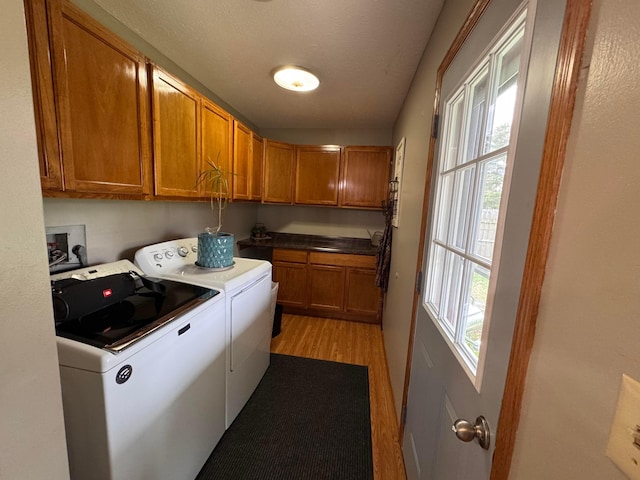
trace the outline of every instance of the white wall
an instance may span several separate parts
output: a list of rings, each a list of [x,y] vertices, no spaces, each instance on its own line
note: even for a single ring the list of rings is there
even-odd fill
[[[391,131],[387,129],[261,129],[260,134],[266,138],[289,143],[304,145],[304,144],[313,145],[331,144],[336,145],[366,145],[387,146],[392,144]]]
[[[0,131],[0,195],[2,206],[0,210],[2,268],[0,272],[0,441],[0,478],[9,480],[46,479],[69,479],[53,316],[50,295],[38,165],[25,24],[22,0],[4,0],[0,22],[0,69],[3,79],[0,97],[2,124]]]
[[[399,417],[401,408],[411,320],[422,211],[430,135],[434,102],[436,76],[437,70],[452,42],[476,0],[447,0],[440,14],[394,129],[394,144],[405,138],[405,155],[401,199],[401,208],[399,228],[393,230],[391,273],[384,315],[384,339],[396,410]]]
[[[640,86],[640,3],[636,0],[595,0],[589,32],[585,68],[581,79],[563,176],[527,383],[511,478],[521,480],[545,478],[611,480],[627,478],[604,456],[622,372],[640,380],[640,263],[638,207],[640,203],[640,167],[638,161],[640,146]]]
[[[44,202],[45,226],[86,225],[88,262],[92,264],[109,262],[125,258],[132,260],[137,249],[150,244],[172,239],[197,236],[205,227],[217,224],[217,216],[213,216],[209,202],[184,202],[64,199],[46,198]],[[256,221],[257,204],[228,203],[223,216],[223,231],[233,233],[236,240],[248,238]]]
[[[265,224],[267,230],[290,233],[361,238],[369,238],[369,232],[384,231],[384,217],[381,211],[368,211],[362,210],[282,205],[260,205],[258,215],[259,221]]]

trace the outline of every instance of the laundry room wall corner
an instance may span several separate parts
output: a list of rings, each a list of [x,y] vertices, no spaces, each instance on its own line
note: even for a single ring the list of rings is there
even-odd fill
[[[0,348],[2,360],[0,367],[0,407],[2,411],[0,434],[0,477],[15,480],[34,478],[60,480],[69,479],[58,367],[48,275],[35,128],[23,0],[7,0],[3,5],[0,21],[0,68],[4,74],[0,94],[0,109],[4,120],[0,135],[0,163],[2,167],[0,183],[2,238],[1,247],[3,266],[0,276]]]

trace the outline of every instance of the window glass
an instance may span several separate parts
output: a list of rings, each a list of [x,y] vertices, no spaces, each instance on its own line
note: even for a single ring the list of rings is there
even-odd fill
[[[463,344],[467,353],[473,358],[478,358],[480,349],[480,345],[487,301],[490,271],[476,264],[470,264],[470,277],[467,290],[464,297],[464,305],[462,314],[461,325]]]
[[[442,320],[446,329],[452,333],[456,331],[458,320],[458,310],[460,299],[460,294],[463,276],[463,258],[453,252],[447,251],[445,265],[445,282],[443,296]]]
[[[434,229],[435,233],[434,238],[445,243],[447,238],[447,234],[449,225],[449,215],[451,210],[452,192],[455,174],[455,172],[443,175],[442,175],[439,187],[439,191],[436,208],[437,216]]]
[[[508,145],[516,99],[518,71],[524,31],[520,30],[497,54],[496,65],[498,81],[495,86],[495,90],[493,107],[488,120],[488,133],[484,148],[484,153],[489,153]]]
[[[462,170],[457,170],[455,177],[451,224],[451,237],[450,241],[451,245],[460,249],[465,249],[467,234],[467,224],[470,212],[470,208],[472,201],[475,166],[471,166]]]
[[[506,152],[499,156],[499,157],[482,162],[480,168],[480,190],[478,193],[478,209],[476,213],[473,231],[473,240],[472,253],[490,262],[492,259],[496,235],[499,210],[503,187],[506,164]]]
[[[466,140],[466,151],[464,161],[468,161],[477,157],[480,150],[481,140],[483,137],[483,126],[486,115],[486,109],[488,93],[488,77],[489,67],[487,63],[480,71],[471,82],[469,86],[469,105]]]
[[[516,104],[517,85],[526,13],[523,13],[495,44],[454,94],[445,102],[442,134],[443,144],[439,151],[436,185],[435,205],[431,213],[433,219],[429,233],[428,268],[424,293],[424,304],[445,337],[475,375],[481,350],[482,333],[486,322],[487,305],[491,302],[489,294],[492,277],[492,264],[499,225],[508,155],[510,136]]]
[[[433,273],[433,280],[430,284],[428,290],[428,297],[427,302],[433,311],[438,317],[441,307],[444,265],[445,249],[438,245],[434,245],[433,255],[431,259],[430,269]]]
[[[447,130],[450,132],[446,142],[446,148],[445,159],[442,163],[442,171],[446,171],[454,167],[459,157],[460,140],[462,128],[465,95],[463,90],[448,108],[449,125],[447,125]]]

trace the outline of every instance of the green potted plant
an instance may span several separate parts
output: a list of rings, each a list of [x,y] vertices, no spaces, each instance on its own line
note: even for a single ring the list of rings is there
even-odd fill
[[[232,233],[221,232],[224,211],[229,200],[229,173],[208,158],[207,163],[208,167],[202,171],[197,180],[197,185],[203,185],[205,190],[209,193],[212,211],[217,219],[217,225],[213,227],[206,227],[204,232],[198,234],[198,244],[197,265],[204,268],[226,268],[233,265],[233,259],[234,237]]]

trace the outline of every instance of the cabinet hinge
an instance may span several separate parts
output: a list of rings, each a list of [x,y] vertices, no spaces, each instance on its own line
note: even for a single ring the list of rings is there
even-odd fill
[[[422,275],[422,271],[420,271],[417,273],[416,282],[416,292],[420,293],[421,292],[423,273]]]
[[[441,115],[438,114],[434,115],[433,122],[432,137],[436,139],[438,138],[439,128],[439,122],[440,116]]]
[[[403,425],[406,423],[407,413],[407,406],[406,404],[402,406],[401,413],[400,424]]]

